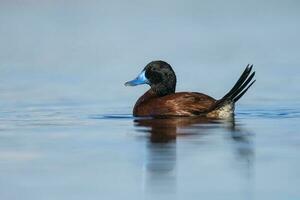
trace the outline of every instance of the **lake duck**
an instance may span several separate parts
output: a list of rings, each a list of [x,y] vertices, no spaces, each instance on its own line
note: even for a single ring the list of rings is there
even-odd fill
[[[158,60],[150,62],[134,80],[125,83],[126,86],[134,86],[144,84],[148,84],[151,88],[138,99],[133,109],[133,115],[136,117],[171,117],[198,116],[219,119],[225,119],[234,116],[235,103],[243,96],[256,80],[251,81],[255,75],[255,71],[251,73],[253,66],[248,65],[232,89],[224,96],[221,99],[217,100],[205,94],[196,92],[175,92],[176,86],[176,76],[174,71],[170,65],[167,62]]]

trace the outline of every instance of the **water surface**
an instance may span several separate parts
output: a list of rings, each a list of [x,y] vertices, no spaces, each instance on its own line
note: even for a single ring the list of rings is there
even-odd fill
[[[300,140],[298,132],[299,128],[300,108],[256,108],[244,106],[238,110],[235,121],[212,121],[199,118],[180,118],[164,119],[134,118],[128,113],[100,113],[101,106],[74,105],[70,106],[63,105],[33,106],[7,109],[1,109],[1,137],[0,153],[1,170],[1,198],[8,199],[92,199],[98,198],[111,199],[127,198],[136,199],[160,199],[181,198],[197,199],[201,196],[210,199],[286,199],[297,199],[299,195],[299,148]],[[129,108],[113,108],[117,110],[129,110]]]

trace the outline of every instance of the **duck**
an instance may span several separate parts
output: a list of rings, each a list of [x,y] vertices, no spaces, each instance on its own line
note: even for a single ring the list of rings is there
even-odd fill
[[[248,90],[255,82],[253,79],[255,75],[255,70],[252,73],[253,65],[248,64],[238,80],[234,85],[231,90],[226,93],[221,99],[216,99],[206,94],[195,92],[176,92],[176,85],[177,81],[175,73],[170,64],[161,60],[156,60],[147,64],[139,75],[134,79],[125,83],[125,86],[135,86],[145,84],[149,85],[150,89],[143,94],[136,102],[133,108],[133,117],[192,117],[197,116],[216,119],[226,119],[234,117],[235,104]]]

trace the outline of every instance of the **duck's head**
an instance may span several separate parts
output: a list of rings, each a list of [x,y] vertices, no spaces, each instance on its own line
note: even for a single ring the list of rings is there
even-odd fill
[[[163,96],[174,93],[176,88],[176,77],[175,73],[171,67],[167,62],[161,61],[153,61],[146,65],[146,66],[143,70],[134,80],[126,82],[125,85],[128,86],[134,86],[144,84],[148,84],[155,93],[159,96]]]

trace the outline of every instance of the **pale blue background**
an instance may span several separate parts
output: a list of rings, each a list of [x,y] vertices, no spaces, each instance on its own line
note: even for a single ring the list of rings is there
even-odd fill
[[[232,85],[246,64],[251,63],[255,64],[259,81],[255,89],[243,102],[252,101],[257,99],[272,102],[276,100],[295,100],[299,99],[299,55],[300,40],[299,11],[300,5],[299,1],[181,1],[87,1],[29,0],[25,1],[9,0],[1,0],[0,23],[1,99],[15,103],[26,102],[56,101],[60,99],[67,99],[73,101],[116,101],[127,104],[136,99],[145,88],[129,90],[122,85],[125,81],[132,78],[149,62],[156,59],[167,60],[175,69],[178,76],[178,90],[187,90],[202,91],[220,98]]]

